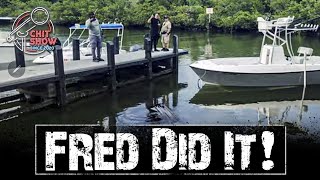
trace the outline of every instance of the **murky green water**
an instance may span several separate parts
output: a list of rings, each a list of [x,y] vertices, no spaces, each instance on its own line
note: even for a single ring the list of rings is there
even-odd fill
[[[261,38],[260,34],[239,34],[235,35],[223,34],[215,34],[207,32],[187,32],[175,31],[180,39],[180,48],[187,49],[190,54],[180,58],[179,69],[178,85],[174,85],[176,80],[173,76],[167,76],[150,83],[141,83],[118,90],[115,95],[103,94],[97,97],[89,98],[68,106],[65,110],[49,109],[35,113],[27,114],[0,124],[0,128],[6,124],[19,122],[23,127],[40,123],[95,123],[102,122],[107,117],[114,117],[118,125],[129,124],[164,124],[168,123],[211,124],[261,124],[265,125],[270,123],[281,124],[285,122],[295,123],[300,120],[299,127],[316,136],[320,130],[320,126],[317,122],[320,118],[317,110],[320,106],[318,87],[307,88],[307,99],[316,101],[304,101],[301,113],[301,103],[302,89],[298,88],[272,89],[228,89],[203,84],[195,73],[188,67],[192,62],[203,59],[238,56],[259,56]],[[126,30],[124,38],[124,49],[128,49],[131,45],[143,43],[143,36],[149,30]],[[300,45],[314,48],[314,54],[319,55],[320,40],[310,37],[297,36],[294,40],[296,47]],[[168,116],[161,114],[158,118],[148,106],[150,102],[155,105],[165,103],[170,109],[163,109],[170,112]],[[56,34],[62,41],[66,39],[69,33],[67,28],[57,27]],[[111,39],[117,31],[106,32],[107,41]],[[8,30],[9,26],[1,26],[0,30],[4,32]],[[160,111],[162,109],[154,109]]]
[[[180,48],[189,50],[189,55],[180,57],[178,79],[178,83],[175,76],[171,75],[159,78],[151,82],[144,82],[118,89],[114,94],[107,93],[84,99],[76,103],[69,105],[64,109],[48,108],[39,112],[24,114],[7,121],[0,122],[0,144],[8,151],[28,152],[33,151],[34,143],[34,124],[100,124],[106,126],[110,124],[122,125],[145,124],[221,124],[286,125],[290,127],[288,131],[289,136],[296,136],[299,142],[299,137],[309,137],[312,142],[320,143],[320,87],[308,87],[306,98],[301,101],[302,89],[290,87],[277,89],[227,88],[205,85],[200,81],[198,77],[188,66],[193,62],[201,59],[237,56],[259,56],[261,38],[260,34],[239,34],[235,35],[223,34],[213,34],[205,32],[174,32],[180,37]],[[128,49],[132,44],[143,44],[143,35],[148,32],[144,30],[125,30],[124,49]],[[314,55],[320,55],[320,40],[310,37],[296,36],[293,43],[300,45],[314,48]],[[57,34],[62,40],[66,38],[68,31],[62,28],[57,28]],[[114,35],[107,34],[108,39]],[[1,27],[2,31],[7,27]]]

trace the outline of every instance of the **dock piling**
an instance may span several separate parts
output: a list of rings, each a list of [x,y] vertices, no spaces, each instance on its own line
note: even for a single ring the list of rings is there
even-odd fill
[[[119,54],[120,48],[119,40],[119,36],[115,36],[113,40],[114,46],[114,54]]]
[[[178,36],[176,35],[174,35],[173,38],[173,52],[175,55],[172,60],[173,61],[172,64],[172,69],[174,73],[177,73],[178,72],[179,56],[178,50],[179,48]]]
[[[20,50],[17,46],[14,46],[15,52],[16,63],[16,67],[20,66],[21,67],[25,67],[25,59],[24,52]]]
[[[152,51],[151,39],[149,38],[145,38],[144,41],[145,53],[145,57],[148,61],[148,67],[147,76],[150,81],[153,77],[152,61],[151,51]]]
[[[144,37],[144,39],[149,38],[151,39],[150,34],[145,34]],[[144,49],[146,49],[145,44],[143,48]]]
[[[149,36],[151,35],[147,33],[147,34],[144,35],[144,39],[147,38],[152,38]]]
[[[116,73],[115,64],[115,51],[114,47],[115,49],[113,42],[108,41],[107,44],[107,52],[108,64],[111,68],[111,73],[110,71],[111,79],[111,87],[112,91],[115,91],[117,87]]]
[[[57,105],[60,107],[62,107],[66,105],[66,89],[65,78],[64,65],[62,49],[60,45],[56,45],[55,47],[54,54],[54,62],[55,74],[58,78],[58,81],[55,82],[56,86],[56,91]]]
[[[73,39],[72,46],[73,44],[73,60],[80,60],[80,40],[78,39]]]

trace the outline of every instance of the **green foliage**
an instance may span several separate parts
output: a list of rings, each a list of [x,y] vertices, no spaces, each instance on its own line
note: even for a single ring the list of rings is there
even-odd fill
[[[171,19],[174,23],[177,26],[186,28],[187,27],[204,27],[205,25],[205,11],[203,7],[199,6],[179,6],[175,8],[175,12],[171,12],[169,15],[171,16]]]
[[[87,18],[90,11],[97,11],[97,18],[102,22],[121,22],[128,26],[135,26],[148,27],[147,20],[154,12],[159,12],[161,16],[165,15],[169,15],[175,27],[186,28],[206,28],[208,25],[214,28],[222,29],[227,31],[242,30],[255,30],[257,25],[256,22],[257,17],[270,15],[274,18],[285,16],[295,16],[296,18],[307,19],[314,18],[319,16],[320,4],[320,0],[2,0],[0,6],[0,16],[8,16],[15,17],[25,11],[29,11],[33,8],[39,6],[44,6],[50,10],[52,20],[57,24],[65,24],[84,23]],[[208,16],[205,12],[207,7],[214,7],[214,13],[211,17],[209,25]]]
[[[242,1],[234,0],[214,0],[215,5],[214,7],[214,11],[216,12],[213,17],[213,21],[217,24],[214,24],[219,28],[232,30],[235,29],[256,29],[256,21],[257,17],[261,16],[263,12],[262,12],[264,8],[263,3],[259,0],[240,0]]]

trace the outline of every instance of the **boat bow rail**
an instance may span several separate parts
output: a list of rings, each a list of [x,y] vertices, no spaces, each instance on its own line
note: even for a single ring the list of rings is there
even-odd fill
[[[73,53],[73,46],[72,44],[74,39],[76,39],[80,41],[79,48],[80,55],[79,59],[92,59],[92,55],[91,44],[88,35],[89,34],[84,32],[88,31],[88,29],[86,25],[75,24],[75,25],[70,27],[69,30],[69,34],[68,38],[64,41],[63,46],[64,55],[65,61],[69,61],[74,60]],[[122,50],[123,39],[124,35],[124,25],[120,23],[107,24],[102,23],[100,26],[103,34],[103,30],[108,30],[117,31],[117,35],[119,40],[119,53],[124,53],[127,51]],[[40,56],[33,60],[33,63],[37,64],[41,64],[54,63],[54,59],[53,54],[49,54],[49,55]],[[107,54],[107,48],[105,42],[101,51],[103,56]],[[86,36],[85,39],[81,37]],[[107,58],[105,57],[101,57],[105,59]]]
[[[80,35],[77,38],[75,38],[80,40],[84,33],[84,32],[88,30],[88,28],[86,25],[76,24],[69,28],[69,35],[67,39],[63,44],[63,47],[71,47],[72,43],[72,40],[74,37],[75,32],[79,30],[81,31]],[[117,30],[117,35],[119,38],[120,50],[122,49],[123,41],[124,29],[124,25],[121,23],[106,24],[102,23],[100,26],[101,30]],[[83,46],[87,44],[90,46],[89,39],[87,38],[80,43],[80,46]]]

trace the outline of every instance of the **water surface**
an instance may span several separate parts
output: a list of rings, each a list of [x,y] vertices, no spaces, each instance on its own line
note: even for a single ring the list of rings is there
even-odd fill
[[[307,96],[302,100],[302,88],[295,88],[291,87],[262,89],[246,88],[227,88],[205,85],[188,65],[194,62],[203,59],[240,56],[259,56],[260,47],[262,36],[254,33],[248,34],[217,34],[205,32],[187,32],[176,31],[180,41],[180,47],[189,51],[189,55],[180,57],[178,77],[170,75],[159,78],[151,82],[143,82],[118,89],[114,94],[106,93],[79,101],[69,105],[65,109],[47,108],[38,112],[20,115],[10,120],[0,122],[0,143],[7,151],[22,152],[32,152],[34,144],[34,124],[99,124],[104,126],[113,125],[121,126],[126,125],[144,124],[148,125],[153,124],[199,124],[214,125],[218,124],[265,125],[286,125],[289,129],[289,135],[297,137],[307,137],[311,142],[319,143],[320,121],[320,87],[307,87]],[[135,44],[143,44],[143,37],[147,30],[126,30],[124,40],[124,50]],[[296,36],[294,40],[296,50],[299,45],[314,48],[314,55],[320,55],[320,40],[310,37]],[[68,34],[68,28],[56,28],[57,36],[64,40]],[[0,56],[0,61],[4,67],[7,60]],[[114,34],[109,33],[106,40],[111,40]],[[1,26],[0,31],[7,31],[8,27]]]

